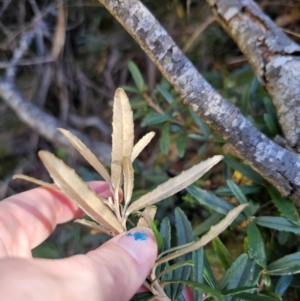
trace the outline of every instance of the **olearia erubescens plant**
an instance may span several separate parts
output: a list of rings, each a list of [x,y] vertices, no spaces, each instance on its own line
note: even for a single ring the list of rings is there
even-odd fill
[[[159,233],[153,221],[156,211],[155,204],[185,188],[197,180],[224,157],[217,155],[188,169],[132,202],[132,194],[134,186],[134,172],[132,163],[154,136],[154,132],[148,133],[134,145],[134,129],[133,114],[128,97],[122,88],[116,90],[113,105],[111,171],[111,175],[106,168],[88,148],[75,136],[70,132],[63,129],[58,129],[80,153],[110,185],[112,196],[106,199],[97,195],[76,173],[61,160],[48,151],[40,151],[39,155],[55,184],[48,183],[22,175],[15,175],[15,178],[22,178],[43,186],[61,190],[83,210],[93,221],[81,219],[75,221],[91,228],[96,231],[106,233],[113,236],[126,231],[132,214],[139,216],[137,226],[144,226],[152,228],[157,239],[159,251],[156,263],[144,284],[148,288],[149,293],[138,294],[135,300],[183,300],[182,291],[184,285],[195,287],[195,300],[202,300],[202,295],[199,290],[219,300],[223,300],[223,296],[217,291],[196,281],[201,279],[200,271],[203,264],[203,247],[225,230],[244,209],[247,205],[243,204],[234,208],[217,224],[198,240],[194,238],[193,230],[183,211],[178,208],[175,209],[175,216],[177,240],[178,246],[171,248],[171,227],[168,218],[163,219]],[[121,201],[119,191],[123,187],[123,201]],[[193,269],[193,281],[189,280]]]

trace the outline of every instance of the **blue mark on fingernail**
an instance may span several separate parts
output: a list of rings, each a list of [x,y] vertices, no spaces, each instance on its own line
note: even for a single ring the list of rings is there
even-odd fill
[[[145,233],[143,232],[139,232],[131,233],[131,232],[127,234],[128,237],[133,236],[136,241],[139,240],[146,241],[148,237],[149,236]]]

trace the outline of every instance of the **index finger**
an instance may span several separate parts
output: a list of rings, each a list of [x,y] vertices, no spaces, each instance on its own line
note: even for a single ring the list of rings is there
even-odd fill
[[[0,248],[0,255],[6,249],[6,255],[11,256],[31,256],[31,249],[37,246],[51,234],[57,225],[82,216],[84,212],[60,191],[42,187],[30,190],[10,197],[0,202],[0,221],[1,245],[5,247]],[[106,198],[111,195],[108,182],[90,182],[89,185],[96,193]]]

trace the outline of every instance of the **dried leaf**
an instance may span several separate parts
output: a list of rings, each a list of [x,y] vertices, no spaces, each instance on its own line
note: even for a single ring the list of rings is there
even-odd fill
[[[112,157],[111,172],[112,186],[117,192],[121,184],[122,166],[121,166],[123,157],[131,158],[133,148],[134,134],[133,113],[127,96],[123,89],[118,88],[115,93],[113,109],[113,119],[112,126],[113,124],[112,143]]]
[[[32,177],[20,174],[17,174],[13,176],[13,179],[22,179],[35,184],[53,189],[59,189],[57,185],[45,182],[46,181],[39,180]]]
[[[132,195],[133,188],[134,184],[134,169],[133,169],[131,160],[127,157],[123,157],[122,164],[123,168],[124,180],[124,197],[125,205],[129,203],[131,199]]]
[[[147,206],[141,214],[141,216],[139,219],[138,224],[137,222],[137,227],[146,227],[151,228],[151,221],[153,221],[157,210],[157,207],[155,206]]]
[[[61,128],[58,129],[68,140],[78,151],[89,163],[103,178],[103,179],[109,183],[111,183],[111,179],[109,174],[106,168],[105,167],[92,152],[83,142],[69,131]]]
[[[181,249],[162,258],[156,262],[154,268],[154,273],[155,271],[156,266],[157,266],[163,263],[188,253],[196,250],[206,245],[207,244],[225,230],[234,220],[248,205],[249,204],[243,204],[238,206],[229,212],[226,217],[222,220],[216,225],[211,227],[210,231],[206,234],[199,240],[193,243],[186,246],[186,248],[181,248]]]
[[[157,188],[141,197],[129,206],[126,213],[127,217],[131,212],[138,210],[162,200],[174,194],[190,185],[210,169],[221,160],[224,156],[218,155],[198,164],[183,172],[177,176],[158,186]]]
[[[150,132],[145,135],[134,145],[131,157],[131,158],[132,163],[141,152],[149,143],[155,135],[155,132],[151,131],[153,132]]]
[[[58,187],[69,197],[85,212],[93,219],[107,228],[111,231],[116,234],[120,233],[124,231],[122,226],[110,209],[103,203],[104,199],[100,197],[92,190],[88,186],[75,172],[74,170],[69,167],[62,161],[49,152],[45,151],[40,151],[39,156],[43,162],[53,180]]]
[[[83,219],[76,219],[74,222],[81,224],[90,228],[95,231],[93,234],[104,233],[108,234],[109,235],[114,236],[114,233],[113,233],[108,229],[102,225],[94,222]]]

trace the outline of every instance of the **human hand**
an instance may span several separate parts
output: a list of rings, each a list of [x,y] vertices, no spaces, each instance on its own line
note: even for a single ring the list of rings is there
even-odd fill
[[[102,301],[125,301],[130,299],[142,284],[149,273],[155,261],[157,254],[157,246],[152,232],[146,228],[136,228],[115,237],[95,250],[83,255],[76,255],[65,259],[53,260],[32,258],[31,250],[45,240],[53,231],[57,224],[63,223],[83,215],[82,211],[61,192],[44,188],[37,188],[26,192],[12,196],[0,202],[0,289],[1,301],[17,301],[21,300],[40,301]],[[108,197],[110,193],[108,184],[104,182],[92,182],[88,184],[95,192],[103,197]]]

